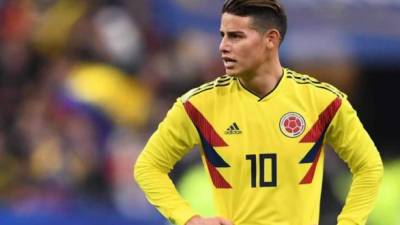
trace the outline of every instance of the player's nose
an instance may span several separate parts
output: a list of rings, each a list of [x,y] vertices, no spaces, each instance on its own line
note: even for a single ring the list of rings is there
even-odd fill
[[[223,37],[221,40],[219,47],[219,51],[222,53],[226,53],[229,52],[231,48],[227,40],[225,40],[227,39]]]

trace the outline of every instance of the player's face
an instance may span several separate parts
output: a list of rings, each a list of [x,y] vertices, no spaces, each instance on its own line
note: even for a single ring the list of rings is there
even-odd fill
[[[253,26],[251,17],[242,17],[227,13],[222,14],[220,31],[222,38],[219,49],[221,53],[225,69],[227,74],[235,76],[242,76],[240,75],[255,73],[265,61],[267,59],[266,42],[263,34],[257,31]]]

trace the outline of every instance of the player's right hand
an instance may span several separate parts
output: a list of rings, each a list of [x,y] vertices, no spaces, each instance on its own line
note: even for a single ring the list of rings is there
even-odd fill
[[[233,223],[223,218],[219,217],[203,218],[199,216],[195,216],[191,218],[185,225],[233,225]]]

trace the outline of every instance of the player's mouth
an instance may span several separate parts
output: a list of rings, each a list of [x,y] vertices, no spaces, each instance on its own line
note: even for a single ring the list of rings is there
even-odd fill
[[[224,67],[228,69],[232,68],[236,63],[237,61],[231,58],[227,57],[222,57],[224,63]]]

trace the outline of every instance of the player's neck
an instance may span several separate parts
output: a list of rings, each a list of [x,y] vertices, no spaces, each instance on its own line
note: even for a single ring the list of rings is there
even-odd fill
[[[242,85],[260,98],[265,96],[273,90],[279,82],[283,74],[283,69],[278,59],[277,61],[270,63],[266,63],[261,66],[258,70],[253,73],[244,76],[240,76],[239,79]]]

